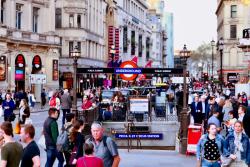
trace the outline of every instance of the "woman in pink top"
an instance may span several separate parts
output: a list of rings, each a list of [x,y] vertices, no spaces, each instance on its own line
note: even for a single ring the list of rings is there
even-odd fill
[[[84,155],[83,157],[78,159],[77,162],[77,163],[76,167],[104,167],[103,160],[99,158],[94,156],[93,151],[94,153],[94,147],[92,143],[85,143],[84,146],[85,157]]]

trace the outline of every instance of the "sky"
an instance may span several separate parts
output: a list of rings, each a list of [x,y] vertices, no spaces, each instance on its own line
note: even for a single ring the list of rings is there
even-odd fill
[[[217,0],[166,0],[166,7],[167,11],[174,13],[174,47],[176,51],[182,49],[184,44],[186,44],[188,49],[193,50],[197,49],[201,44],[205,43],[209,43],[213,38],[216,42],[217,36],[217,18],[215,14],[217,6]]]

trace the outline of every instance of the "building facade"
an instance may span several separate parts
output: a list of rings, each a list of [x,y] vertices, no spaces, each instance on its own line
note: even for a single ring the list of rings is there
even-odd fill
[[[151,55],[151,51],[152,45],[151,37],[152,33],[149,25],[147,25],[147,18],[148,6],[146,0],[117,0],[117,20],[115,24],[118,32],[119,32],[119,45],[118,49],[119,57],[122,61],[132,60],[136,56],[138,61],[137,66],[144,67],[150,59]],[[116,44],[118,47],[117,43]]]
[[[61,38],[61,43],[62,45],[60,57],[60,81],[62,88],[72,88],[73,84],[73,60],[70,56],[70,51],[71,53],[76,46],[82,54],[78,60],[78,68],[85,67],[106,67],[105,46],[106,29],[105,24],[106,2],[103,0],[77,0],[73,1],[65,0],[57,0],[56,3],[55,24],[56,32]],[[78,77],[77,83],[81,85],[80,81],[83,83],[87,77],[80,75]]]
[[[22,91],[30,90],[34,92],[38,102],[39,101],[42,88],[48,89],[55,89],[59,88],[58,64],[60,43],[60,38],[55,33],[55,22],[53,16],[55,12],[55,5],[54,0],[37,0],[33,1],[19,0],[1,0],[1,11],[0,16],[1,20],[0,31],[0,85],[0,89],[7,89],[15,91],[24,90]]]
[[[149,24],[152,30],[151,41],[152,39],[152,52],[150,56],[150,58],[152,61],[152,67],[157,67],[162,68],[164,64],[164,59],[163,52],[166,51],[162,49],[164,49],[163,33],[161,19],[162,21],[162,16],[159,12],[158,14],[155,9],[150,9],[148,15],[147,14],[148,20],[148,26]]]
[[[243,4],[241,0],[218,0],[218,5],[216,13],[217,17],[217,27],[218,39],[223,38],[224,42],[223,54],[222,59],[222,67],[223,77],[224,81],[227,81],[227,77],[233,73],[235,74],[240,75],[241,80],[247,77],[248,74],[246,57],[242,49],[238,47],[239,39],[242,38],[242,30],[249,27],[249,6]],[[220,58],[220,54],[218,51],[217,55],[218,73],[220,75],[220,64],[221,60]]]

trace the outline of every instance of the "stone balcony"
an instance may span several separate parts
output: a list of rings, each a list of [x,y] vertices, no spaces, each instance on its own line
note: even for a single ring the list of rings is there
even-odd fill
[[[38,44],[55,45],[60,45],[60,37],[55,35],[49,34],[41,34],[30,32],[17,30],[15,29],[8,29],[6,35],[7,38],[14,41],[21,41],[25,43],[34,43]],[[0,35],[2,35],[2,30],[0,27]],[[4,36],[4,32],[3,30],[3,34]]]

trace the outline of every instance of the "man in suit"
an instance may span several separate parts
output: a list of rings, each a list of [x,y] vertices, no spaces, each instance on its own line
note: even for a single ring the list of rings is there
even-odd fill
[[[199,100],[199,96],[197,95],[195,95],[195,99],[193,103],[192,101],[191,108],[191,114],[193,117],[195,125],[196,124],[202,124],[202,105],[200,101]]]

